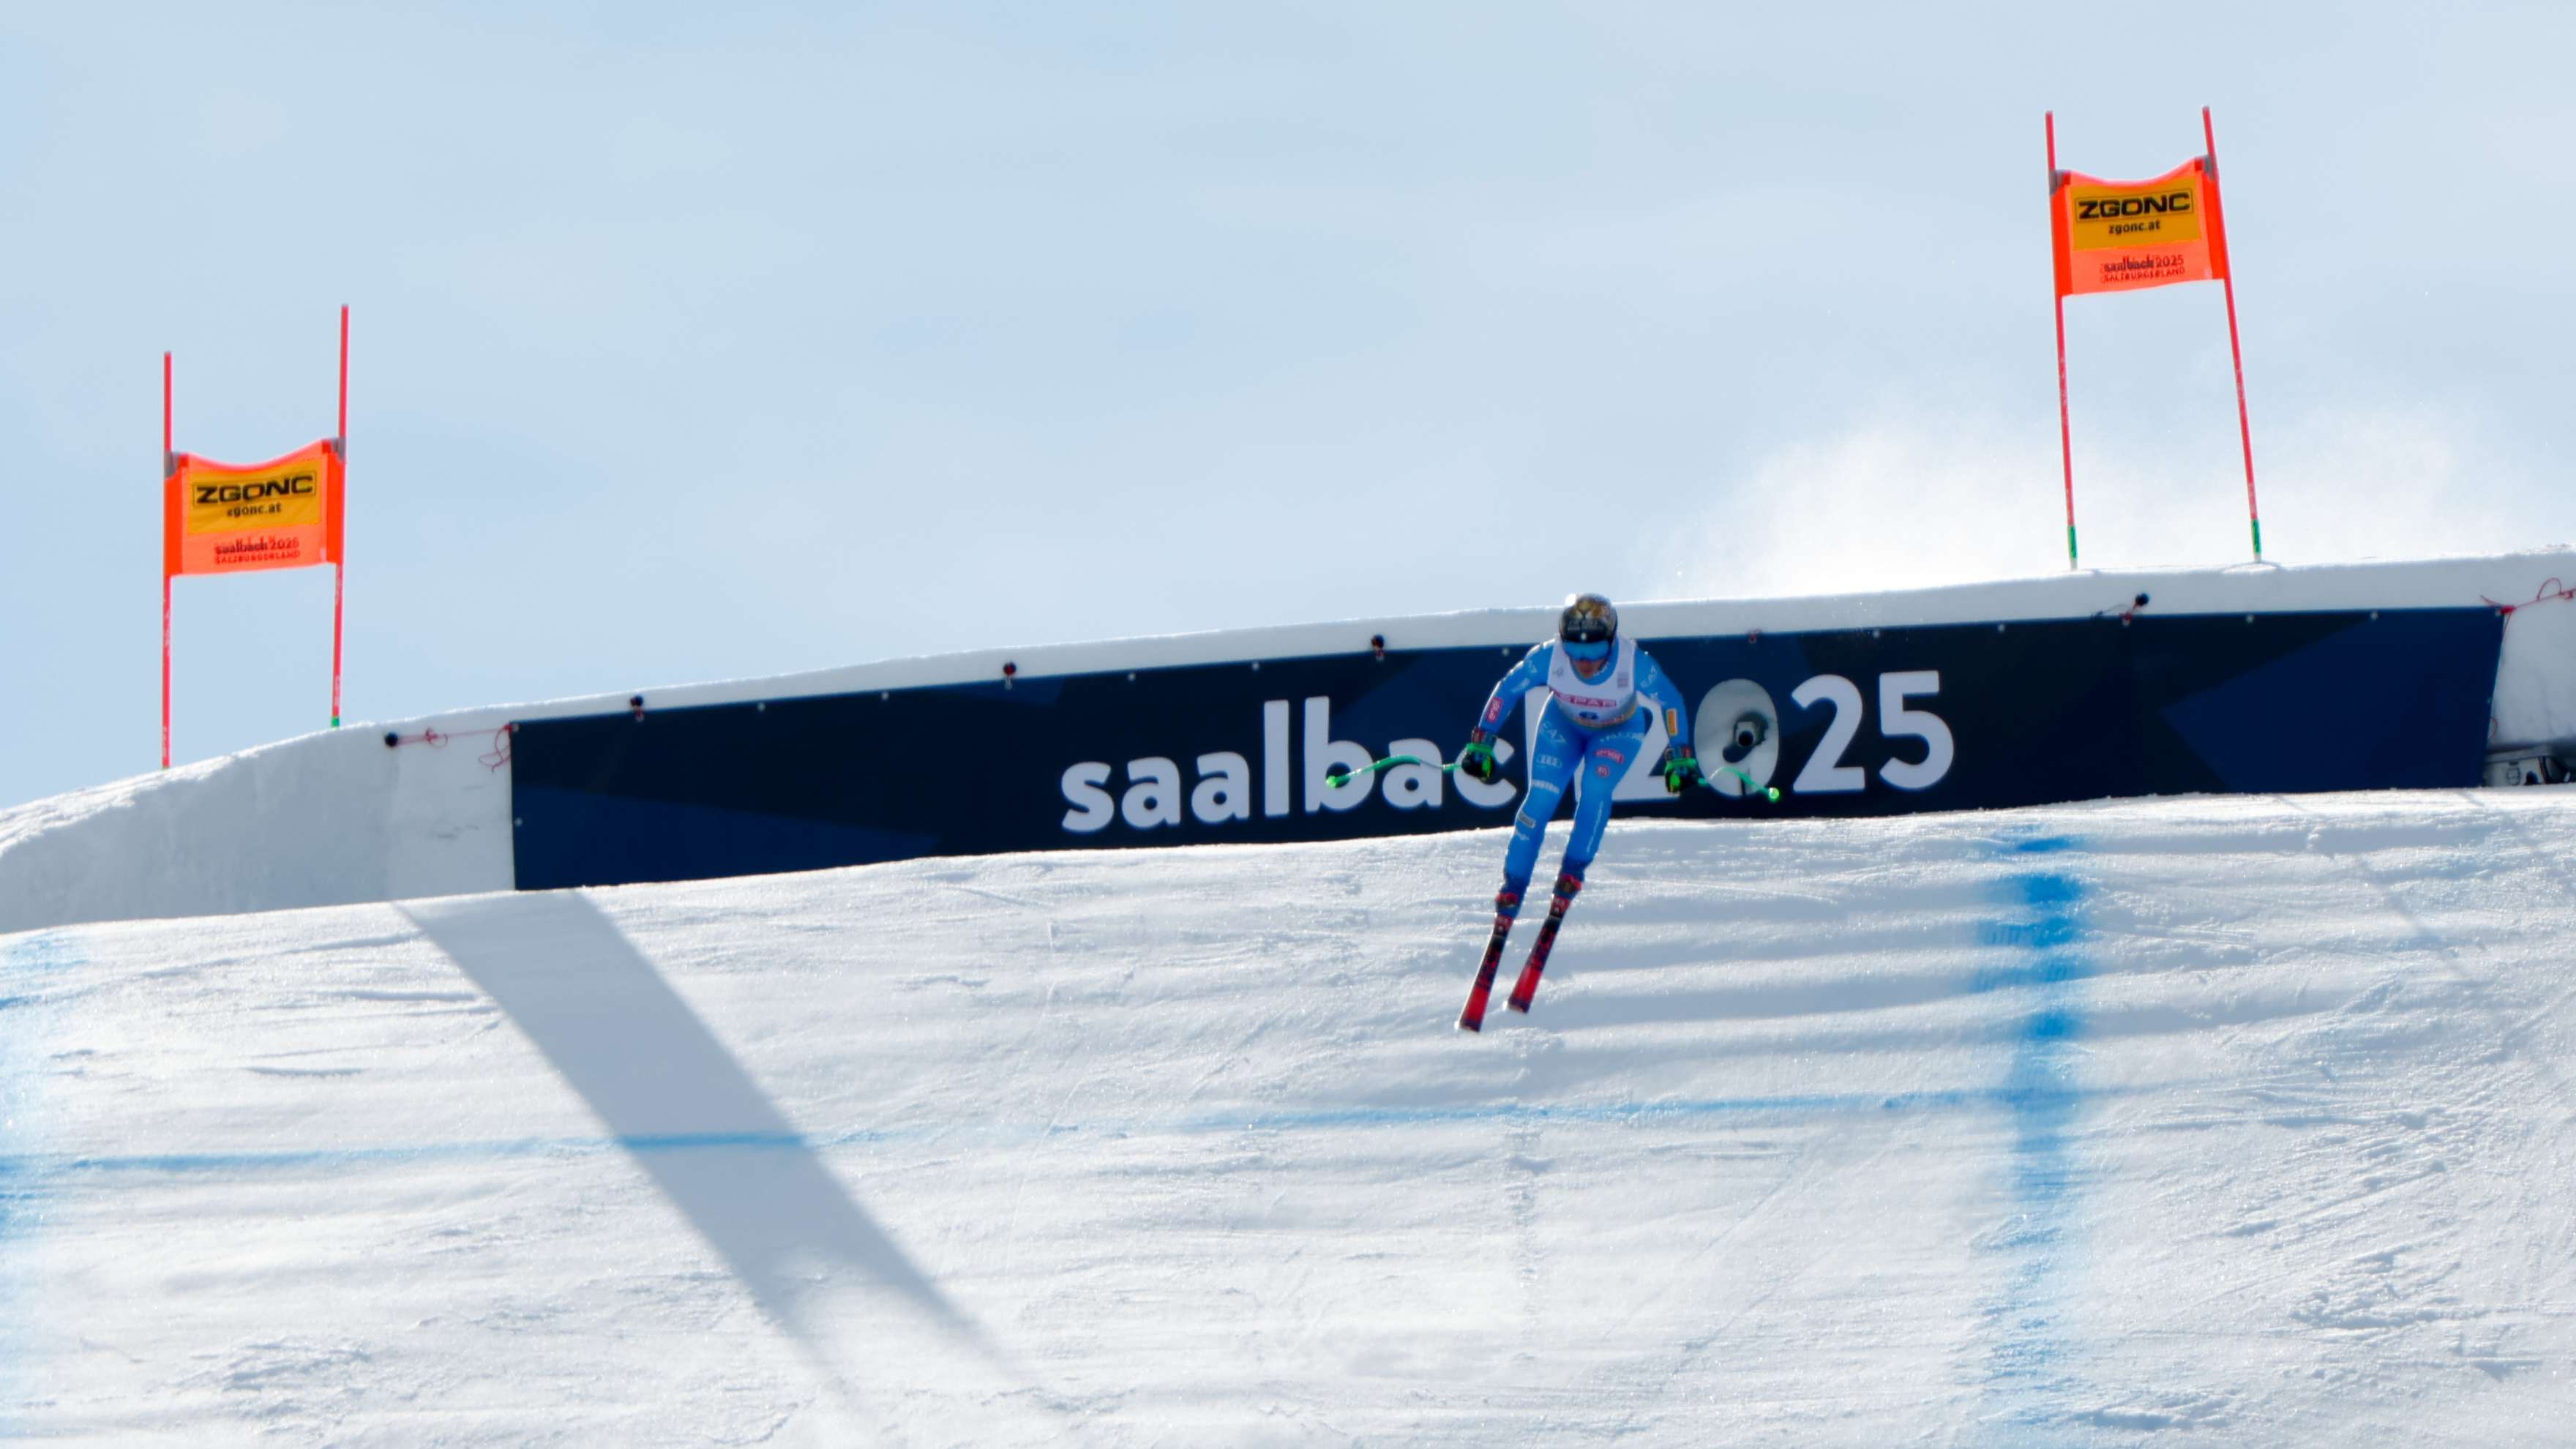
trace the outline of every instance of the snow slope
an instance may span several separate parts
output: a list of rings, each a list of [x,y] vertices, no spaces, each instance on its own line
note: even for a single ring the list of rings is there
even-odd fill
[[[0,1436],[124,1443],[2059,1444],[2553,1444],[2576,1437],[2576,791],[2181,800],[1875,821],[1617,826],[1529,1019],[1500,1013],[1481,1039],[1450,1028],[1496,878],[1497,832],[1326,845],[926,861],[793,877],[84,926],[0,938]]]

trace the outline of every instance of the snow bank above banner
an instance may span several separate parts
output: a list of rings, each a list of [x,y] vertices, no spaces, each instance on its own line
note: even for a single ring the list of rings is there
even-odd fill
[[[1013,680],[1016,687],[1114,672],[1483,646],[1512,649],[1546,633],[1553,605],[946,655],[782,676],[477,710],[299,738],[238,755],[0,811],[0,932],[88,920],[183,916],[505,890],[520,880],[512,812],[511,725],[526,722],[666,711]],[[2576,604],[2563,597],[2576,557],[2563,550],[2492,558],[2315,567],[2082,573],[1936,589],[1787,599],[1641,603],[1624,606],[1625,626],[1639,638],[1719,638],[2069,620],[2522,606],[2506,619],[2490,734],[2493,751],[2545,757],[2576,743]]]

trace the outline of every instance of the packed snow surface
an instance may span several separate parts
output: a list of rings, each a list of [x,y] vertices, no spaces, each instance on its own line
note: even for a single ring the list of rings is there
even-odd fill
[[[1617,824],[1528,1018],[1497,1010],[1481,1038],[1451,1027],[1488,920],[1502,840],[1494,831],[1342,844],[924,861],[794,877],[73,927],[0,937],[0,1436],[124,1443],[1673,1444],[2564,1444],[2576,1435],[2576,791],[2190,799],[1885,821]]]

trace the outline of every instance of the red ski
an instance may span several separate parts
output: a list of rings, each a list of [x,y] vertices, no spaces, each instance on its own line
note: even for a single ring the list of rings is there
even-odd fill
[[[1505,944],[1520,904],[1520,895],[1505,890],[1497,893],[1495,923],[1467,1001],[1457,1023],[1460,1029],[1476,1032],[1480,1030]]]
[[[1508,1009],[1523,1013],[1528,1011],[1563,919],[1574,898],[1582,887],[1581,878],[1562,874],[1556,884],[1548,912],[1525,965],[1507,1000]]]

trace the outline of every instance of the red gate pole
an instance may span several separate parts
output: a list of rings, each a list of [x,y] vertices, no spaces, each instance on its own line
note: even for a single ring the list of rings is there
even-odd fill
[[[2069,418],[2066,349],[2063,319],[2063,296],[2052,281],[2055,316],[2058,378],[2060,397],[2061,442],[2067,521],[2067,537],[2070,571],[2077,569],[2077,542],[2071,456],[2071,426]],[[2057,204],[2057,173],[2053,118],[2052,112],[2046,114],[2047,149],[2049,170],[2050,203],[2053,210]],[[2052,239],[2055,234],[2055,217],[2051,215]]]
[[[2237,317],[2233,294],[2233,257],[2231,252],[2223,281],[2240,418],[2240,437],[2243,449],[2254,560],[2262,560],[2262,543],[2242,363]],[[2223,210],[2210,108],[2203,106],[2204,136],[2209,159],[2212,224],[2224,244]]]
[[[171,761],[171,661],[172,639],[172,584],[165,553],[162,595],[161,715],[161,768],[167,770]],[[172,353],[164,351],[164,381],[162,493],[165,513],[168,506],[167,481],[172,468]]]
[[[341,724],[341,712],[345,567],[344,534],[333,542],[335,551],[334,624],[330,727],[337,730]],[[340,336],[338,426],[333,447],[340,464],[339,495],[333,504],[345,514],[349,308],[344,303],[340,309]]]

